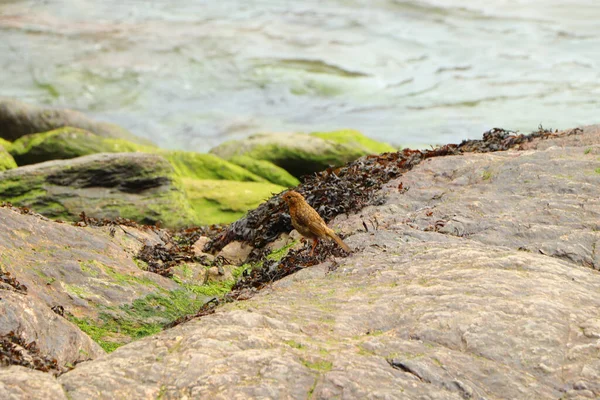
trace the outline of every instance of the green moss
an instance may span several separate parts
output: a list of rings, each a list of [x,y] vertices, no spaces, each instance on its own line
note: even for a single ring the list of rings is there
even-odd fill
[[[596,172],[594,173],[600,174],[600,168],[596,168],[594,171]]]
[[[492,176],[492,172],[487,170],[482,173],[482,179],[485,180],[490,180]]]
[[[353,147],[364,151],[368,153],[375,153],[377,154],[385,152],[395,152],[396,150],[394,147],[386,143],[380,142],[367,137],[358,131],[349,129],[341,130],[329,132],[315,132],[310,134],[327,140],[342,144],[349,145]]]
[[[272,183],[286,187],[294,187],[300,184],[300,181],[284,169],[279,167],[271,162],[252,158],[247,156],[240,155],[234,157],[229,160],[232,163],[240,166]]]
[[[195,314],[205,302],[205,298],[199,298],[187,290],[176,290],[163,295],[153,294],[137,299],[133,303],[115,308],[107,308],[99,314],[99,320],[92,320],[88,318],[79,318],[72,316],[68,318],[98,343],[109,353],[127,342],[160,332],[165,325],[185,315]]]
[[[144,271],[148,271],[148,264],[145,262],[136,258],[133,259],[133,260],[136,265],[139,269]]]
[[[297,239],[287,245],[270,253],[266,258],[269,260],[273,260],[278,261],[280,260],[287,255],[291,247],[292,247],[298,243]]]
[[[0,138],[0,146],[4,148],[7,151],[9,151],[12,144],[11,142],[1,137]]]
[[[159,390],[159,394],[158,392],[156,400],[162,400],[167,390],[167,387],[165,385],[161,385],[160,389]]]
[[[137,299],[131,305],[120,307],[128,314],[133,317],[148,320],[159,318],[169,322],[183,316],[196,313],[204,303],[206,299],[195,296],[188,290],[176,290],[170,292],[166,295],[151,294],[141,299]]]
[[[86,288],[82,286],[78,285],[73,285],[67,284],[63,284],[67,293],[73,296],[73,295],[83,299],[88,299],[96,296]]]
[[[584,151],[584,155],[585,153],[586,155],[590,153],[592,150],[592,148],[588,148]],[[1,145],[1,141],[0,143]]]
[[[111,331],[103,326],[97,324],[86,318],[79,318],[72,316],[68,319],[76,325],[92,339],[96,342],[107,352],[111,352],[126,343],[109,340],[113,336]]]
[[[264,182],[264,179],[254,174],[239,166],[224,160],[213,154],[204,154],[191,152],[177,151],[162,151],[159,154],[166,158],[174,168],[177,174],[183,178],[187,178],[215,180],[224,180],[250,182]]]
[[[256,207],[261,203],[271,197],[275,193],[279,193],[286,188],[266,182],[240,182],[216,180],[205,180],[183,179],[183,183],[187,196],[196,216],[199,224],[229,223],[241,218],[247,211]]]
[[[297,342],[293,340],[287,340],[289,341],[284,341],[284,343],[293,348],[299,349],[303,349],[306,347],[300,343]]]
[[[48,195],[43,185],[44,181],[44,177],[40,175],[19,175],[15,176],[4,177],[0,176],[0,200],[9,202],[17,206],[25,206],[45,215],[52,217],[62,218],[68,214],[65,207],[60,203]]]
[[[150,279],[146,277],[139,277],[121,273],[117,271],[112,267],[107,266],[100,263],[94,260],[87,261],[94,263],[100,267],[112,280],[120,284],[125,284],[130,285],[134,283],[146,286],[159,288],[160,287],[157,283]]]
[[[13,169],[17,167],[17,165],[13,157],[6,151],[7,147],[4,147],[2,143],[0,141],[0,172],[6,170]]]
[[[101,269],[96,266],[97,261],[93,260],[89,260],[87,261],[83,261],[79,263],[81,269],[85,274],[93,277],[97,277],[99,274],[100,270]]]
[[[327,372],[331,370],[333,365],[332,362],[323,360],[321,361],[311,362],[307,360],[301,359],[303,365],[313,370],[321,372]]]
[[[204,285],[184,285],[185,288],[197,294],[210,297],[219,297],[224,295],[230,292],[232,287],[235,283],[235,280],[227,280],[223,281],[215,282],[208,283]]]

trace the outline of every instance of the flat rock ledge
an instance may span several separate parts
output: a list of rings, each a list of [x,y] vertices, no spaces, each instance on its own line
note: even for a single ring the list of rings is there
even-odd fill
[[[0,370],[0,398],[11,398],[9,389],[17,386],[25,398],[82,399],[269,399],[503,399],[600,398],[600,131],[596,128],[586,128],[583,134],[535,144],[529,150],[432,158],[387,185],[388,203],[334,221],[334,227],[347,235],[346,242],[357,251],[349,258],[337,259],[306,269],[277,282],[248,301],[229,303],[212,314],[122,347],[110,354],[82,364],[57,378],[16,367]],[[23,373],[31,375],[32,387],[18,386]]]

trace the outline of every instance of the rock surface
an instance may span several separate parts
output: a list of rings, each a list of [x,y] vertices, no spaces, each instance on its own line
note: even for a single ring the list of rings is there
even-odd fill
[[[225,304],[214,313],[119,348],[108,356],[81,364],[55,381],[42,382],[48,392],[60,384],[70,399],[116,398],[123,399],[154,398],[234,398],[355,399],[376,398],[431,399],[596,398],[600,396],[600,280],[598,253],[600,240],[600,129],[586,128],[584,134],[529,144],[529,150],[431,158],[386,186],[387,203],[333,221],[336,229],[347,235],[344,240],[357,251],[350,257],[332,260],[284,278],[249,300]]]
[[[43,108],[27,104],[15,99],[0,98],[0,135],[6,140],[13,141],[27,134],[49,131],[66,126],[84,129],[102,137],[121,139],[125,139],[132,142],[145,145],[152,145],[151,141],[135,136],[120,126],[109,123],[92,120],[81,113],[73,110]]]

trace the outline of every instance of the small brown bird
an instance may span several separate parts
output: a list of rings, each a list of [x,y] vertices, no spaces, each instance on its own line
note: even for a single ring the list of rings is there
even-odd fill
[[[319,239],[328,237],[332,239],[347,252],[351,252],[351,249],[336,235],[332,229],[328,227],[324,221],[320,216],[306,201],[302,195],[294,191],[289,191],[282,196],[284,201],[288,204],[292,224],[297,231],[303,236],[314,241],[310,254],[312,255]]]

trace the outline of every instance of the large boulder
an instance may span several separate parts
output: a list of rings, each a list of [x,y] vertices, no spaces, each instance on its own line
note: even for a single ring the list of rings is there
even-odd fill
[[[123,347],[111,355],[82,365],[58,378],[71,399],[160,397],[165,398],[397,398],[415,399],[522,398],[597,398],[600,394],[600,361],[597,356],[600,336],[600,279],[597,249],[599,245],[600,177],[598,166],[600,132],[551,141],[546,149],[441,157],[427,160],[386,186],[387,202],[338,219],[334,223],[346,236],[345,241],[356,250],[353,256],[306,268],[274,284],[248,301],[225,304],[212,314]]]
[[[121,227],[115,226],[113,230],[96,227],[82,227],[50,221],[36,215],[23,215],[12,208],[0,208],[0,268],[8,272],[27,288],[26,294],[0,287],[0,336],[8,331],[16,332],[28,343],[34,340],[41,352],[57,359],[60,365],[97,357],[103,352],[71,324],[49,309],[58,309],[72,322],[108,351],[140,337],[160,331],[163,326],[184,315],[194,313],[207,299],[167,278],[141,269],[133,258],[144,244],[163,244],[159,235],[150,230],[141,230],[129,226]]]
[[[210,152],[228,160],[240,156],[244,156],[259,160],[266,160],[284,169],[296,177],[317,172],[332,166],[338,166],[364,155],[372,153],[369,147],[362,144],[358,137],[365,137],[354,131],[344,131],[351,132],[351,138],[343,141],[344,133],[336,134],[331,133],[327,134],[311,135],[297,133],[291,134],[258,134],[242,140],[226,142],[214,148]],[[326,136],[331,134],[336,140],[325,139],[319,136]]]
[[[161,222],[166,226],[184,226],[194,224],[196,220],[180,181],[171,164],[160,155],[139,153],[100,153],[69,160],[50,161],[0,172],[0,200],[11,202],[16,205],[29,207],[47,216],[68,220],[76,220],[82,211],[91,216],[101,218],[114,218],[119,216],[150,224]]]
[[[14,99],[0,98],[0,137],[12,141],[28,134],[50,131],[62,127],[69,126],[83,129],[103,137],[127,140],[136,143],[146,145],[153,145],[150,141],[136,136],[119,126],[114,124],[92,120],[83,114],[74,110],[45,108],[30,105]]]

